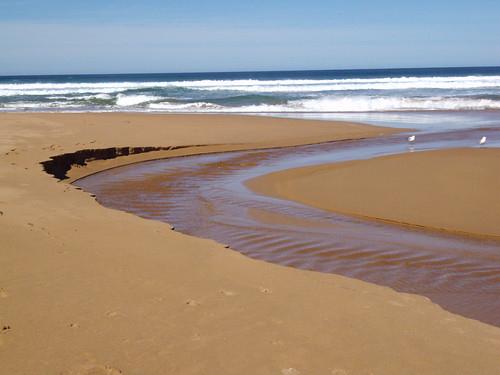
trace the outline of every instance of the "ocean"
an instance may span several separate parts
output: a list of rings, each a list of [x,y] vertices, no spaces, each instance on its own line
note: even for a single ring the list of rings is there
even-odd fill
[[[304,71],[161,74],[75,75],[39,76],[0,76],[0,111],[37,111],[100,112],[129,111],[140,112],[174,112],[314,114],[329,113],[363,113],[429,111],[471,111],[500,110],[500,67],[473,67],[469,68],[442,68]]]

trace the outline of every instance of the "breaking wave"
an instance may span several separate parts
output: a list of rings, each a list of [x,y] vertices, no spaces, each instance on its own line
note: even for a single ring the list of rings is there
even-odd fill
[[[454,77],[414,77],[380,78],[326,79],[313,80],[309,79],[258,80],[254,79],[240,80],[212,80],[153,82],[120,82],[98,83],[14,83],[0,84],[0,96],[60,95],[90,93],[110,94],[134,90],[180,88],[195,90],[252,92],[256,93],[263,92],[271,93],[276,92],[310,92],[333,91],[380,90],[438,89],[461,89],[500,88],[500,76],[458,76]]]
[[[338,72],[323,72],[320,77],[316,72],[274,73],[249,73],[243,79],[241,74],[226,73],[222,74],[211,73],[192,75],[139,75],[86,77],[82,76],[66,76],[34,78],[0,77],[0,111],[130,111],[163,112],[227,112],[231,113],[294,112],[348,112],[460,110],[500,110],[500,68],[490,68],[485,75],[475,74],[483,68],[463,68],[462,76],[450,68],[443,73],[423,76],[422,70],[413,69],[413,75],[397,76],[395,71],[385,72],[378,77],[356,76],[339,76]]]

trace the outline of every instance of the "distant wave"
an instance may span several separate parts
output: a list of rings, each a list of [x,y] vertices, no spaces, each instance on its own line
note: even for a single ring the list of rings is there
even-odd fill
[[[143,95],[128,95],[118,94],[116,101],[116,105],[121,106],[132,106],[137,105],[143,103],[151,102],[164,99],[162,97]]]
[[[187,81],[157,82],[121,82],[99,83],[8,83],[0,84],[0,96],[33,96],[79,94],[92,93],[109,94],[135,90],[179,88],[206,91],[230,91],[264,93],[342,91],[371,90],[397,90],[420,89],[461,89],[500,88],[500,76],[470,76],[458,77],[414,77],[355,79],[321,79],[315,80],[309,79],[297,80],[293,79],[275,80],[209,80]]]
[[[303,100],[292,103],[292,106],[297,106],[299,110],[304,109],[305,111],[320,112],[330,111],[335,112],[361,112],[384,111],[401,111],[434,110],[475,110],[500,109],[500,101],[487,99],[479,99],[464,97],[365,97],[355,96],[357,97],[325,97],[314,100]]]
[[[377,98],[369,97],[346,97],[342,98],[334,97],[324,97],[319,99],[315,99],[291,101],[287,104],[281,105],[269,105],[265,104],[235,107],[226,107],[209,103],[180,104],[165,102],[150,104],[149,108],[154,110],[173,111],[196,111],[211,112],[250,113],[295,112],[313,112],[317,113],[326,112],[361,112],[404,111],[441,110],[477,110],[500,109],[500,101],[487,99],[447,98],[440,97],[418,98],[381,97]]]
[[[256,73],[248,78],[225,72],[223,80],[218,74],[176,75],[171,80],[153,75],[145,75],[138,80],[131,76],[125,76],[123,81],[116,81],[116,76],[109,77],[61,76],[54,78],[0,78],[0,111],[115,111],[170,112],[275,113],[291,112],[322,113],[360,112],[456,110],[500,110],[500,68],[495,70],[494,75],[474,75],[477,70],[464,68],[463,76],[452,69],[444,70],[443,76],[430,75],[425,77],[419,69],[406,76],[392,76],[390,71],[378,77],[337,76],[333,74],[316,78],[314,71],[298,73],[293,77],[261,77]]]
[[[177,86],[200,90],[216,91],[227,90],[246,92],[262,92],[266,93],[277,92],[310,92],[333,91],[379,90],[436,89],[462,89],[495,88],[500,87],[500,76],[469,76],[467,77],[413,77],[391,78],[367,79],[345,79],[323,80],[284,80],[268,81],[248,80],[216,81],[210,80],[190,82],[178,82],[174,84]]]
[[[358,96],[333,97],[329,96],[313,99],[292,100],[281,104],[262,104],[231,106],[207,101],[185,102],[176,100],[168,101],[160,97],[141,95],[119,96],[113,105],[108,104],[109,100],[100,99],[93,99],[91,103],[97,105],[102,104],[93,110],[107,110],[111,111],[130,110],[157,112],[212,112],[245,113],[302,112],[326,113],[331,112],[372,112],[395,111],[435,111],[440,110],[447,111],[470,110],[500,110],[500,100],[471,98],[465,97],[424,97],[420,98],[410,97],[380,97]],[[59,101],[44,103],[17,102],[0,105],[0,110],[44,109],[79,110],[91,110],[87,101]]]

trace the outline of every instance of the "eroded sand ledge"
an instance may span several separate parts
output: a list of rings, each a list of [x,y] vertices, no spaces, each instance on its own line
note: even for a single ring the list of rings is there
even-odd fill
[[[499,365],[500,329],[448,313],[422,297],[397,293],[389,289],[338,276],[296,270],[249,259],[212,241],[194,238],[169,230],[167,225],[102,207],[87,194],[48,175],[39,163],[55,155],[86,149],[104,149],[112,147],[162,147],[200,145],[207,146],[158,151],[93,162],[84,168],[73,168],[68,175],[72,178],[120,164],[149,158],[247,148],[281,146],[377,135],[391,130],[357,125],[230,116],[162,116],[127,114],[1,114],[0,119],[0,232],[1,243],[0,274],[0,363],[6,374],[117,374],[119,369],[124,374],[326,374],[496,374]]]
[[[261,193],[292,200],[331,211],[386,221],[394,223],[452,232],[468,235],[493,237],[500,239],[500,200],[498,196],[500,189],[500,149],[487,149],[460,148],[400,154],[369,159],[293,169],[282,171],[257,178],[247,182],[248,186]]]

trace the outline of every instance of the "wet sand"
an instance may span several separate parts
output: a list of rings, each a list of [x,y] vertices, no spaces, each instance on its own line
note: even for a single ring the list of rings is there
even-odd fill
[[[443,232],[411,228],[339,214],[281,199],[259,194],[245,187],[247,181],[259,176],[299,167],[405,153],[408,149],[405,135],[396,134],[378,138],[276,149],[245,151],[159,160],[119,167],[80,179],[74,184],[95,195],[98,202],[105,206],[174,225],[176,230],[189,235],[216,240],[249,257],[296,268],[338,274],[390,287],[398,291],[423,295],[451,312],[500,327],[500,241],[453,235]],[[459,147],[476,141],[478,130],[460,131],[448,131],[419,136],[419,149]],[[489,129],[489,139],[494,140],[500,138],[500,130]]]
[[[371,159],[295,169],[275,173],[248,181],[248,186],[261,193],[288,199],[316,207],[336,212],[381,220],[393,223],[446,231],[468,235],[485,236],[500,239],[500,200],[498,196],[500,189],[500,149],[482,149],[463,148],[399,154]]]
[[[328,374],[496,374],[499,365],[500,329],[449,313],[422,297],[394,292],[390,289],[343,277],[287,268],[247,258],[213,241],[190,237],[170,230],[167,225],[101,206],[88,194],[45,173],[39,163],[55,155],[83,150],[122,147],[209,145],[139,154],[96,162],[69,172],[79,175],[144,158],[153,158],[202,152],[299,144],[376,135],[392,131],[361,126],[230,116],[162,116],[119,114],[0,114],[0,232],[2,256],[0,260],[0,363],[6,374],[198,374],[203,373]]]

